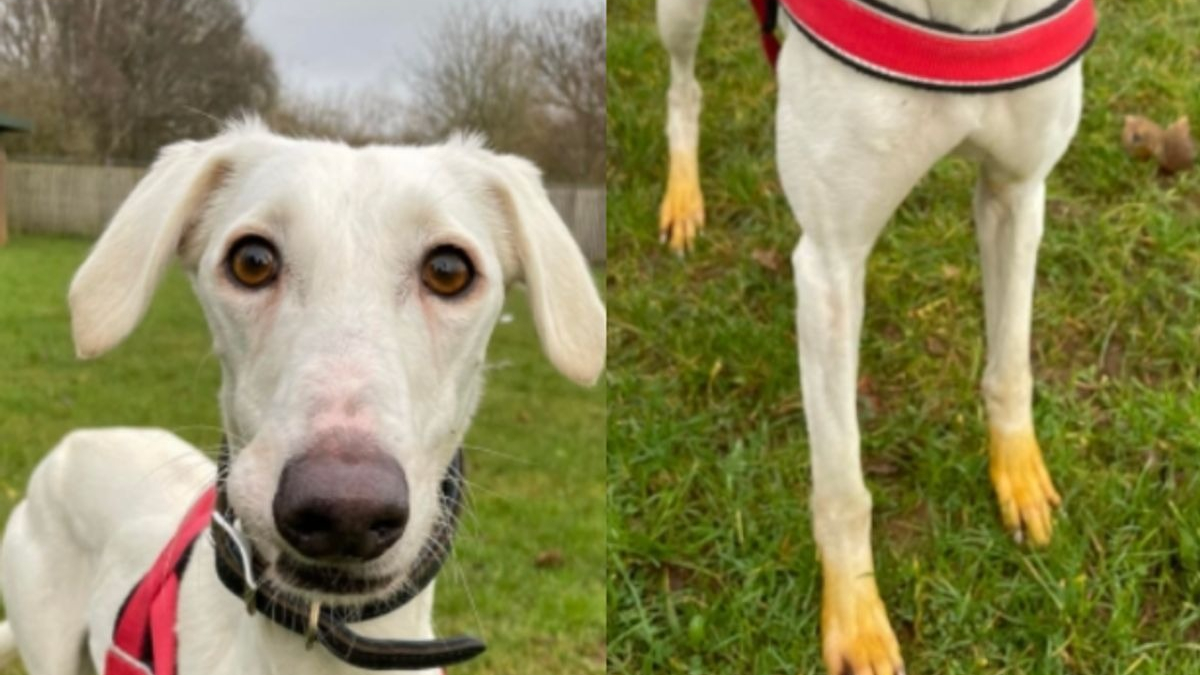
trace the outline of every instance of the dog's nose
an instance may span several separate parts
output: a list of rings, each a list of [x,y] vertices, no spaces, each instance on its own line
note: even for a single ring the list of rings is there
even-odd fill
[[[273,515],[277,529],[287,543],[309,558],[325,561],[364,561],[377,558],[401,537],[409,516],[408,487],[404,471],[396,460],[383,452],[373,450],[365,452],[308,452],[288,462],[285,466],[273,502]]]

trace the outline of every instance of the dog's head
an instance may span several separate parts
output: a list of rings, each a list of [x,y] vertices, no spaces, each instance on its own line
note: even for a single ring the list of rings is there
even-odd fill
[[[124,339],[139,322],[170,259],[178,257],[190,277],[210,326],[223,374],[221,394],[223,421],[232,454],[227,486],[230,503],[259,554],[272,565],[273,581],[305,595],[386,594],[402,585],[441,514],[438,490],[480,399],[486,348],[509,284],[523,279],[545,354],[562,373],[583,384],[597,379],[605,361],[604,311],[583,256],[550,203],[534,166],[520,158],[493,154],[469,138],[429,147],[348,147],[339,143],[281,138],[250,122],[204,142],[184,142],[167,147],[115,216],[72,282],[69,296],[76,350],[84,358],[100,355]]]

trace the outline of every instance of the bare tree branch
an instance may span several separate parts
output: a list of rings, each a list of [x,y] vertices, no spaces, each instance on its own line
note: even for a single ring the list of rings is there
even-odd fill
[[[410,93],[406,113],[407,123],[417,137],[436,139],[456,130],[482,131],[495,149],[527,155],[537,161],[547,173],[562,180],[603,180],[605,117],[605,18],[602,9],[547,9],[522,22],[487,5],[458,5],[427,43],[425,59],[417,63],[398,62]]]

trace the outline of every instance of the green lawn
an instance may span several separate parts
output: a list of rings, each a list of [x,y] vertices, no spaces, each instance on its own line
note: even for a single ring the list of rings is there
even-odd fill
[[[1051,180],[1034,318],[1035,415],[1046,458],[1065,500],[1050,549],[1031,553],[1004,536],[988,479],[982,404],[978,392],[983,357],[980,271],[969,214],[974,168],[961,160],[942,161],[899,210],[870,261],[859,402],[867,480],[875,498],[875,546],[878,580],[911,673],[1176,674],[1200,670],[1200,169],[1173,180],[1125,157],[1117,143],[1124,115],[1137,112],[1165,122],[1185,113],[1200,121],[1200,4],[1190,0],[1100,1],[1101,34],[1086,62],[1086,108],[1080,132]],[[709,224],[693,255],[681,261],[657,245],[657,210],[666,171],[664,120],[667,59],[656,38],[653,0],[625,0],[609,8],[608,109],[609,324],[608,605],[610,673],[819,673],[818,572],[809,524],[807,447],[796,364],[790,253],[799,235],[779,188],[773,158],[774,88],[746,2],[718,0],[710,10],[697,71],[706,91],[700,154]]]
[[[558,375],[542,357],[522,292],[517,290],[508,301],[514,322],[498,326],[488,358],[494,364],[485,400],[470,435],[467,455],[471,501],[453,555],[438,583],[436,620],[442,634],[465,632],[486,638],[490,651],[471,664],[454,668],[456,674],[600,673],[604,668],[604,389],[583,390]],[[214,447],[220,437],[216,398],[219,373],[200,311],[182,274],[173,272],[158,293],[149,316],[129,342],[95,362],[76,362],[70,345],[65,293],[70,277],[87,252],[87,241],[17,236],[0,253],[0,516],[7,517],[37,460],[67,431],[82,426],[147,425],[169,428],[202,447]],[[559,551],[562,563],[538,566],[539,553]]]

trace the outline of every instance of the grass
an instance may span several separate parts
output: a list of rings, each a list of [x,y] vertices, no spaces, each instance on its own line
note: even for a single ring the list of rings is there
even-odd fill
[[[960,160],[941,162],[898,211],[870,261],[859,402],[867,480],[875,498],[875,553],[881,589],[911,673],[1160,674],[1200,672],[1200,212],[1200,170],[1169,180],[1122,154],[1118,139],[1124,115],[1138,112],[1164,122],[1186,113],[1199,120],[1200,6],[1190,0],[1100,1],[1101,37],[1085,60],[1086,104],[1080,132],[1050,181],[1047,231],[1041,253],[1034,321],[1035,415],[1042,444],[1065,501],[1051,548],[1036,553],[1014,545],[1000,527],[987,476],[983,411],[978,389],[983,357],[980,271],[969,216],[974,167]],[[794,300],[788,256],[799,235],[779,188],[773,158],[774,86],[745,3],[722,0],[711,7],[697,69],[705,92],[700,161],[709,224],[695,254],[682,262],[657,245],[657,205],[665,179],[667,149],[663,137],[667,59],[657,41],[652,0],[610,4],[608,73],[609,391],[608,659],[610,673],[819,673],[818,572],[809,524],[807,448],[794,345]]]
[[[436,621],[441,634],[471,633],[489,642],[489,652],[470,664],[454,668],[455,673],[501,674],[550,673],[598,673],[604,670],[604,389],[579,389],[557,374],[542,357],[522,291],[512,293],[507,307],[514,320],[497,328],[488,357],[494,366],[483,404],[469,436],[470,509],[437,589]],[[0,480],[0,516],[4,517],[19,499],[33,465],[69,430],[83,426],[142,425],[168,427],[201,447],[213,448],[220,438],[216,396],[219,374],[199,308],[183,275],[172,271],[159,291],[148,317],[129,342],[97,361],[82,364],[72,357],[64,292],[89,243],[77,240],[17,236],[0,253]],[[550,551],[557,564],[537,565],[538,555]]]

